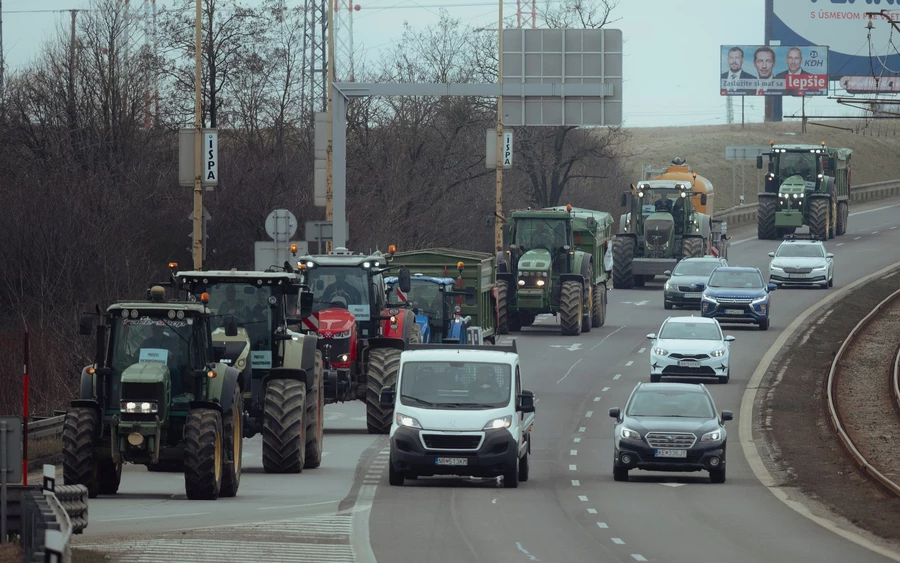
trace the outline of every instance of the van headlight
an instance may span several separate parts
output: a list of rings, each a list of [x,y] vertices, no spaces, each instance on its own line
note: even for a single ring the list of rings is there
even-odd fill
[[[503,417],[494,419],[488,422],[484,425],[483,430],[497,429],[502,428],[509,428],[511,424],[512,420],[512,416],[508,415]]]
[[[415,418],[398,412],[395,416],[396,424],[402,427],[402,426],[422,429],[421,425]]]

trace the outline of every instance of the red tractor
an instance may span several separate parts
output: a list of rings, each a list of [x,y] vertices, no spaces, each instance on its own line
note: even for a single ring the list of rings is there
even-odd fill
[[[392,244],[388,257],[379,252],[369,255],[355,254],[345,248],[338,248],[326,255],[309,255],[297,257],[297,269],[313,292],[313,315],[303,320],[305,330],[318,332],[318,347],[322,353],[325,370],[325,403],[359,400],[367,402],[367,431],[376,434],[388,434],[394,411],[380,407],[381,388],[396,383],[401,352],[407,344],[421,342],[420,328],[415,321],[415,314],[407,308],[391,308],[386,301],[383,274],[391,269],[388,262],[395,249]],[[409,291],[409,272],[403,268],[399,273],[401,291]]]

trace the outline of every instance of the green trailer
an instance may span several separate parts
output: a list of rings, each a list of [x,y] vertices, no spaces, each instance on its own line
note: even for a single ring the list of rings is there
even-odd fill
[[[559,314],[562,333],[566,335],[577,335],[603,325],[606,317],[607,289],[610,273],[606,259],[612,234],[613,217],[610,213],[574,207],[568,205],[548,208],[517,210],[510,215],[508,228],[510,244],[504,262],[499,265],[498,281],[501,297],[507,292],[508,329],[513,332],[532,324],[538,314]]]
[[[824,142],[819,145],[777,145],[772,142],[770,152],[765,155],[769,158],[764,191],[758,195],[758,239],[779,239],[805,225],[809,227],[810,234],[823,240],[846,234],[849,215],[850,165],[852,150],[847,148],[827,148]],[[757,168],[763,169],[763,154],[757,157]]]
[[[417,322],[424,323],[423,334],[430,333],[427,342],[455,341],[465,337],[467,327],[480,327],[482,339],[495,343],[498,333],[498,321],[503,314],[500,310],[506,298],[498,292],[496,258],[488,253],[446,248],[430,248],[394,253],[391,259],[392,268],[404,267],[409,270],[411,281],[410,293],[405,296],[398,295],[395,280],[387,277],[389,303],[404,303],[404,299],[417,310]],[[458,334],[462,318],[462,336]]]

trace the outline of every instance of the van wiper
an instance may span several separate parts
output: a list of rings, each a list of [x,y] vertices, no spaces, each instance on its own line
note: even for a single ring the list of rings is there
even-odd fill
[[[402,393],[401,398],[409,399],[417,402],[424,405],[429,406],[435,406],[435,404],[415,397],[408,395],[403,394]]]
[[[466,403],[462,402],[455,402],[453,403],[441,403],[441,406],[462,407],[478,407],[487,409],[488,408],[496,408],[491,405],[487,405],[482,403],[478,403],[470,402]]]

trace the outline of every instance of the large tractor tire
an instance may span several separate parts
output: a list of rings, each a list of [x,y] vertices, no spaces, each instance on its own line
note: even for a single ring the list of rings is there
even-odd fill
[[[613,285],[615,289],[630,289],[634,287],[635,283],[632,267],[634,257],[635,245],[635,240],[629,236],[622,238],[615,238],[613,246]]]
[[[221,413],[212,409],[194,409],[189,413],[185,426],[184,473],[187,498],[193,500],[215,500],[220,496],[224,470],[224,434]]]
[[[839,236],[846,234],[848,225],[849,211],[849,204],[845,201],[838,202],[838,207],[836,227],[836,235]]]
[[[758,239],[763,240],[769,240],[776,239],[777,235],[776,231],[775,220],[778,202],[777,197],[760,197],[758,203]]]
[[[366,397],[367,409],[367,426],[369,434],[387,434],[391,426],[393,415],[393,408],[382,409],[380,402],[380,396],[383,388],[396,384],[398,375],[401,351],[393,348],[376,348],[369,353],[367,371],[367,393]]]
[[[705,255],[704,239],[699,237],[685,237],[682,242],[682,254],[684,258],[701,257]]]
[[[585,286],[586,291],[582,291],[582,301],[583,305],[582,309],[581,328],[582,333],[586,333],[590,332],[592,324],[593,304],[594,295],[590,285]],[[588,277],[588,285],[589,281],[593,277]]]
[[[591,314],[591,319],[593,327],[600,327],[605,324],[607,293],[605,284],[596,284],[592,286],[593,300],[593,304]]]
[[[306,424],[305,459],[304,468],[308,469],[317,468],[321,465],[322,460],[324,431],[323,432],[324,410],[324,387],[323,360],[321,351],[317,349],[315,360],[315,372],[313,385],[306,399]]]
[[[223,464],[223,473],[220,497],[232,497],[236,496],[240,483],[242,471],[242,464],[243,418],[244,410],[243,395],[239,386],[235,386],[231,411],[223,416],[223,442],[225,454],[225,460]]]
[[[421,327],[417,324],[413,324],[410,332],[409,343],[422,343]]]
[[[96,498],[100,491],[100,484],[98,463],[93,454],[94,438],[98,433],[98,427],[99,423],[96,410],[89,408],[69,408],[64,421],[62,440],[63,478],[66,485],[83,484],[88,490],[89,498]]]
[[[830,201],[825,198],[813,198],[809,203],[809,212],[808,221],[810,234],[816,237],[824,240],[828,233],[828,220]]]
[[[566,336],[576,336],[581,335],[583,308],[584,305],[582,297],[583,293],[581,284],[575,281],[567,281],[562,284],[559,310],[560,322],[562,334]]]
[[[268,382],[265,394],[263,419],[263,468],[268,473],[301,473],[305,464],[306,440],[306,423],[305,419],[306,401],[306,382],[288,379],[275,379]]]
[[[508,287],[506,281],[497,281],[498,292],[497,303],[498,311],[497,334],[509,334],[508,310],[507,308],[508,296]]]

